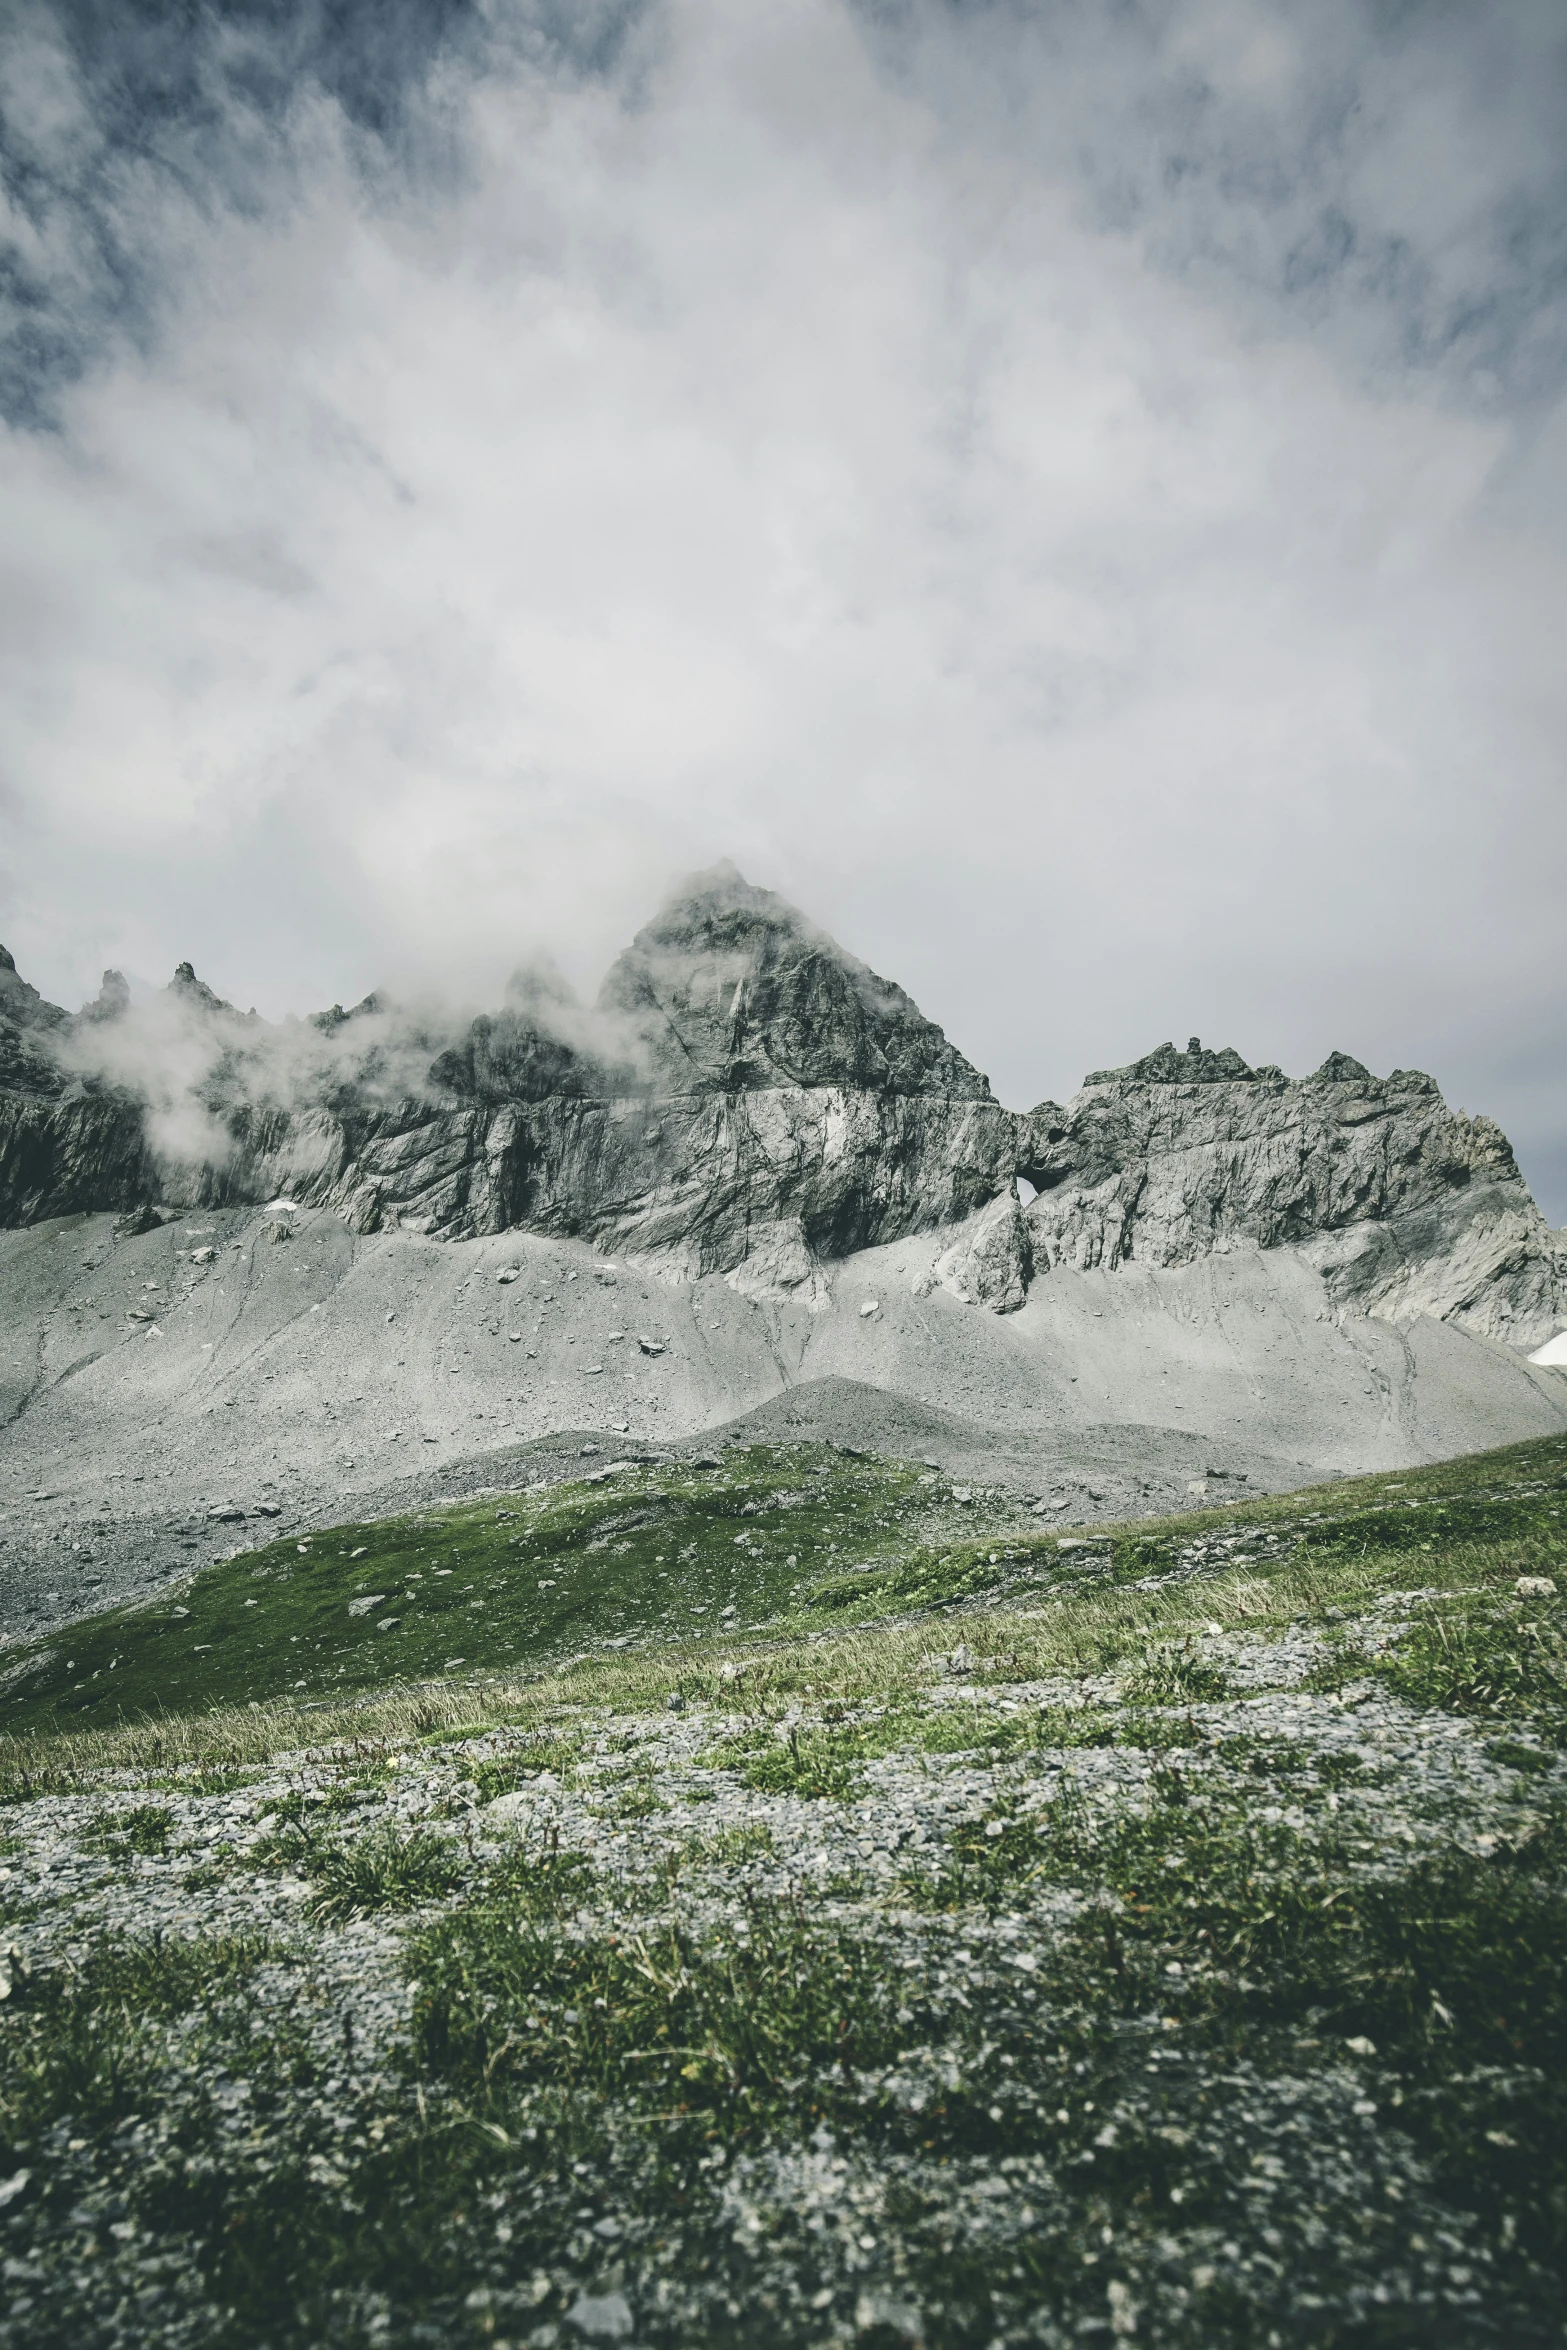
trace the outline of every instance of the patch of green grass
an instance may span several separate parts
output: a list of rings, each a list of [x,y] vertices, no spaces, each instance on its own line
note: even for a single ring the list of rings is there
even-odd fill
[[[1489,1741],[1484,1749],[1488,1758],[1507,1768],[1532,1775],[1553,1771],[1560,1757],[1547,1748],[1524,1744],[1515,1739],[1503,1738]]]
[[[652,1772],[641,1770],[621,1775],[606,1785],[606,1807],[618,1821],[629,1823],[650,1818],[667,1811],[669,1807],[659,1792]]]
[[[597,1640],[673,1638],[717,1631],[721,1612],[734,1604],[733,1629],[779,1616],[811,1573],[843,1549],[900,1558],[921,1542],[934,1505],[916,1467],[809,1446],[737,1449],[716,1472],[632,1466],[601,1483],[585,1480],[514,1496],[499,1515],[489,1500],[370,1523],[351,1523],[214,1564],[155,1601],[89,1618],[72,1628],[68,1644],[38,1644],[39,1671],[7,1701],[8,1728],[77,1728],[216,1705],[275,1699],[296,1688],[314,1700],[475,1667],[528,1670]]]
[[[748,1733],[737,1739],[718,1743],[699,1759],[702,1767],[737,1771],[744,1784],[757,1792],[843,1800],[856,1790],[866,1749],[858,1731],[832,1728],[805,1729],[790,1725],[780,1735],[765,1727]]]
[[[173,1814],[165,1807],[141,1803],[118,1811],[101,1813],[93,1823],[91,1834],[112,1856],[161,1856],[166,1852],[173,1825]]]
[[[316,1889],[309,1905],[311,1915],[325,1922],[341,1922],[382,1912],[414,1909],[443,1900],[463,1881],[464,1857],[448,1838],[426,1829],[402,1833],[386,1822],[349,1841],[323,1841],[312,1844],[303,1862]]]
[[[961,1701],[938,1706],[894,1706],[855,1721],[830,1721],[813,1728],[757,1725],[708,1749],[698,1758],[699,1767],[736,1771],[746,1785],[762,1793],[792,1793],[841,1799],[857,1791],[865,1763],[897,1754],[973,1757],[994,1763],[1060,1748],[1121,1745],[1163,1748],[1190,1745],[1198,1734],[1184,1721],[1140,1710],[1091,1706],[1019,1707],[1005,1711],[979,1703]]]
[[[1159,1706],[1184,1705],[1221,1700],[1230,1694],[1230,1679],[1221,1666],[1203,1657],[1189,1638],[1186,1642],[1156,1644],[1148,1650],[1122,1686],[1123,1697],[1132,1704]]]
[[[1377,1675],[1411,1704],[1473,1715],[1528,1717],[1560,1742],[1567,1742],[1567,1611],[1560,1602],[1470,1592],[1420,1606],[1396,1651],[1375,1663]]]
[[[1243,1735],[1224,1738],[1215,1751],[1227,1766],[1281,1787],[1330,1790],[1373,1784],[1384,1775],[1354,1753],[1325,1750],[1314,1743],[1269,1736]]]
[[[581,1759],[581,1748],[574,1740],[542,1738],[533,1740],[521,1751],[477,1762],[470,1771],[481,1803],[488,1803],[527,1784],[544,1772],[568,1785],[576,1778]]]
[[[764,1822],[752,1822],[716,1831],[709,1835],[689,1838],[680,1849],[678,1860],[681,1865],[723,1869],[771,1858],[775,1850],[772,1829]]]
[[[95,1619],[72,1632],[73,1684],[11,1695],[0,1752],[0,1797],[79,1789],[82,1771],[128,1759],[241,1766],[305,1735],[449,1736],[476,1721],[472,1692],[405,1683],[459,1655],[493,1676],[476,1726],[542,1717],[563,1701],[643,1706],[677,1685],[690,1696],[707,1690],[725,1648],[686,1637],[699,1603],[714,1627],[721,1592],[740,1598],[741,1625],[764,1616],[775,1638],[747,1661],[747,1703],[805,1690],[911,1697],[928,1676],[918,1665],[927,1634],[892,1623],[864,1629],[850,1605],[812,1611],[798,1596],[820,1586],[826,1546],[872,1567],[861,1617],[955,1603],[959,1589],[1013,1577],[1021,1599],[1030,1566],[1066,1575],[1025,1620],[1000,1607],[967,1620],[981,1677],[1122,1671],[1154,1643],[1183,1641],[1211,1615],[1261,1628],[1337,1607],[1354,1614],[1390,1588],[1488,1586],[1504,1594],[1518,1573],[1562,1570],[1567,1442],[1554,1438],[1399,1474],[1396,1503],[1372,1477],[1111,1530],[1110,1565],[1085,1575],[1037,1528],[956,1545],[939,1539],[929,1490],[906,1464],[853,1461],[824,1447],[754,1448],[708,1474],[637,1469],[609,1484],[517,1497],[499,1518],[489,1503],[316,1536],[305,1559],[289,1544],[205,1571],[183,1593],[192,1615],[174,1622],[160,1604]],[[505,1671],[547,1666],[562,1648],[634,1632],[654,1646],[560,1666],[528,1687],[506,1688]],[[374,1630],[380,1614],[348,1618],[349,1598],[393,1587],[416,1598],[395,1635]],[[1128,1586],[1190,1545],[1207,1546],[1200,1580],[1144,1593]],[[315,1659],[305,1680],[314,1715],[285,1696],[300,1651]],[[828,1654],[807,1637],[829,1623],[848,1632]],[[356,1691],[374,1704],[356,1717]]]
[[[137,2109],[147,2094],[149,2060],[160,2022],[191,2013],[210,2014],[244,1988],[258,1966],[278,1951],[268,1937],[241,1933],[185,1941],[167,1937],[103,1941],[78,1961],[36,1965],[15,1978],[12,1994],[0,2010],[0,2141],[9,2170],[38,2131],[66,2123],[81,2129],[103,2130]]]
[[[749,1902],[736,1925],[698,1940],[675,1922],[584,1940],[560,1934],[503,1899],[461,1912],[420,1936],[409,1955],[419,1986],[414,2022],[422,2059],[485,2110],[513,2084],[545,2082],[578,2095],[612,2095],[658,2112],[683,2109],[721,2116],[728,2130],[791,2118],[806,2090],[819,2104],[835,2074],[885,2061],[906,2038],[898,1980],[864,1934],[816,1925],[791,1903]]]
[[[273,1799],[269,1806],[272,1817],[280,1826],[319,1821],[324,1817],[352,1812],[361,1808],[359,1796],[354,1789],[339,1785],[317,1788],[291,1790]]]

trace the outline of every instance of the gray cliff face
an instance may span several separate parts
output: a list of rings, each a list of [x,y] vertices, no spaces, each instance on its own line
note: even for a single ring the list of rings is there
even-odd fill
[[[1129,1069],[1093,1075],[1066,1110],[1046,1103],[1019,1122],[1017,1166],[1040,1194],[1026,1211],[1035,1265],[1116,1266],[1129,1260],[1168,1267],[1232,1245],[1308,1245],[1337,1303],[1399,1321],[1427,1312],[1515,1344],[1535,1344],[1557,1327],[1567,1305],[1567,1269],[1495,1122],[1449,1111],[1430,1077],[1404,1070],[1379,1081],[1348,1055],[1334,1054],[1312,1077],[1290,1082],[1275,1070],[1251,1071],[1234,1053],[1206,1054],[1194,1038],[1184,1056],[1167,1045]]]
[[[547,965],[519,972],[500,1011],[455,1030],[378,1000],[275,1026],[227,1005],[184,964],[155,1005],[133,1010],[117,973],[76,1019],[39,998],[0,949],[0,1224],[147,1203],[216,1208],[286,1197],[336,1210],[361,1232],[403,1227],[446,1240],[529,1230],[655,1261],[676,1275],[726,1274],[743,1290],[821,1299],[820,1264],[927,1231],[946,1233],[929,1278],[966,1302],[1006,1315],[1055,1267],[1173,1266],[1240,1247],[1301,1249],[1342,1308],[1403,1322],[1428,1313],[1514,1345],[1534,1346],[1567,1319],[1567,1267],[1494,1123],[1448,1110],[1430,1078],[1402,1070],[1381,1081],[1343,1053],[1301,1081],[1192,1042],[1092,1076],[1071,1103],[1016,1116],[906,995],[847,955],[780,900],[722,866],[696,879],[641,932],[586,1008]],[[1014,1175],[1039,1195],[1021,1206]]]
[[[11,953],[0,946],[0,1223],[19,1226],[64,1213],[127,1208],[146,1198],[154,1173],[145,1145],[140,1104],[128,1096],[98,1087],[73,1086],[59,1059],[60,1047],[74,1026],[69,1015],[19,976]],[[119,980],[119,974],[105,973],[105,987]]]
[[[386,1115],[342,1134],[297,1120],[254,1165],[254,1193],[276,1186],[301,1202],[339,1206],[361,1231],[394,1224],[450,1239],[520,1228],[591,1240],[607,1251],[657,1255],[675,1272],[728,1272],[766,1257],[772,1287],[806,1280],[815,1261],[962,1219],[994,1194],[1011,1149],[1011,1120],[993,1103],[908,1097],[832,1088],[773,1088],[745,1093],[516,1103],[497,1109]]]

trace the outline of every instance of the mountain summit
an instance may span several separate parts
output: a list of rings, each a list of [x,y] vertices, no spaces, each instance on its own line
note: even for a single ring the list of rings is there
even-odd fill
[[[726,860],[686,882],[613,965],[600,992],[599,1011],[626,1023],[639,1040],[656,1090],[730,1092],[773,1087],[839,1086],[898,1094],[990,1099],[990,1085],[903,992],[848,954],[779,896],[748,883]]]

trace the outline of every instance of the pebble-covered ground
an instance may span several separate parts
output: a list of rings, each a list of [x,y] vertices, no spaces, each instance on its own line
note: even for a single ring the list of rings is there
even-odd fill
[[[323,1745],[282,1748],[235,1717],[131,1747],[16,1749],[0,1826],[9,1991],[0,2022],[0,2345],[719,2344],[1308,2346],[1562,2342],[1567,2301],[1567,1679],[1554,1566],[1566,1459],[1561,1446],[1520,1448],[1489,1488],[1469,1469],[1463,1543],[1394,1518],[1442,1506],[1432,1487],[1382,1492],[1363,1542],[1349,1495],[1331,1541],[1302,1553],[1302,1524],[1195,1522],[1138,1575],[1136,1545],[1115,1545],[1103,1577],[834,1637],[613,1660],[541,1684],[440,1692],[442,1720],[382,1703]]]

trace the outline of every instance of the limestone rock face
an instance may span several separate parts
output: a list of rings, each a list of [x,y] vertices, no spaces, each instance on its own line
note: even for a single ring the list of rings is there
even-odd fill
[[[1235,1245],[1308,1244],[1336,1302],[1399,1321],[1427,1312],[1522,1346],[1555,1327],[1567,1305],[1567,1266],[1519,1174],[1506,1138],[1491,1120],[1448,1110],[1431,1078],[1402,1069],[1379,1081],[1348,1055],[1334,1054],[1313,1077],[1291,1082],[1272,1070],[1235,1074],[1239,1056],[1205,1054],[1195,1039],[1184,1056],[1167,1045],[1126,1071],[1097,1073],[1065,1110],[1047,1102],[1019,1122],[1017,1166],[1040,1194],[1027,1210],[1036,1264],[1113,1268],[1130,1260],[1166,1267]]]
[[[0,945],[0,1089],[7,1093],[46,1097],[60,1094],[64,1086],[50,1045],[56,1032],[69,1024],[67,1013],[43,999],[39,991],[21,978],[10,951]]]
[[[125,1210],[147,1199],[155,1187],[155,1167],[146,1145],[141,1104],[121,1093],[61,1097],[58,1084],[52,1095],[35,1090],[0,1090],[0,1223],[22,1226],[65,1214]]]
[[[1011,1119],[997,1104],[824,1088],[777,1088],[740,1092],[595,1101],[572,1097],[461,1111],[396,1112],[348,1123],[335,1147],[330,1125],[317,1127],[313,1155],[297,1119],[253,1165],[252,1194],[276,1184],[301,1201],[341,1207],[361,1231],[392,1224],[450,1238],[522,1228],[591,1240],[608,1252],[657,1256],[674,1273],[728,1272],[752,1263],[758,1289],[786,1290],[810,1279],[815,1262],[963,1218],[994,1193],[1011,1156]]]
[[[935,1261],[929,1277],[917,1287],[928,1289],[940,1285],[963,1302],[980,1305],[995,1313],[1014,1313],[1026,1303],[1034,1266],[1032,1234],[1013,1187],[979,1213]]]

